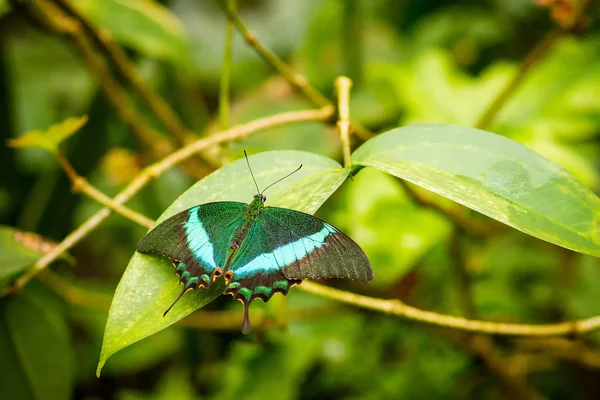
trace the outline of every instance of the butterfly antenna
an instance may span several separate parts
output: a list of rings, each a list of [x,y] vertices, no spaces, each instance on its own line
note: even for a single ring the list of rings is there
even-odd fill
[[[256,181],[251,168],[246,151],[244,149],[244,154],[253,180],[257,189],[257,193],[261,193],[261,192]]]
[[[297,172],[301,169],[303,165],[301,164],[297,169],[283,177],[269,185],[260,193],[264,193],[267,189],[271,187],[277,183],[283,180]]]

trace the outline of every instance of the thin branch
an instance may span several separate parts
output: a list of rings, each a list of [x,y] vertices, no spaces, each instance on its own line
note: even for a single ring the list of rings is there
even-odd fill
[[[530,52],[521,63],[516,73],[485,111],[475,126],[480,129],[488,129],[492,124],[496,116],[516,91],[532,68],[540,62],[547,54],[560,38],[569,33],[580,26],[583,20],[587,18],[586,12],[588,7],[594,1],[588,0],[582,0],[581,4],[574,17],[568,25],[560,26],[555,28],[542,39]]]
[[[311,282],[303,282],[298,288],[310,293],[356,306],[428,324],[465,331],[487,334],[511,336],[553,336],[576,335],[587,333],[600,329],[600,316],[580,320],[551,324],[520,324],[502,323],[474,320],[426,311],[410,306],[398,300],[389,300],[373,298],[328,287]]]
[[[229,19],[233,22],[239,32],[250,47],[253,48],[260,57],[277,71],[287,80],[315,104],[320,107],[333,106],[332,102],[312,85],[311,85],[306,76],[299,73],[292,68],[284,61],[273,52],[261,43],[257,38],[243,22],[236,11],[227,4],[223,7]],[[375,136],[369,131],[363,126],[357,122],[353,122],[354,131],[361,139],[365,141]]]
[[[331,105],[331,102],[321,93],[309,83],[307,78],[293,69],[273,52],[257,40],[256,36],[250,31],[242,21],[236,11],[228,1],[224,7],[228,17],[238,29],[250,47],[252,47],[263,60],[272,66],[285,78],[317,105],[323,107]]]
[[[163,125],[168,132],[178,139],[179,142],[184,143],[187,138],[195,136],[195,134],[187,129],[177,115],[165,100],[154,92],[144,81],[123,50],[113,42],[111,33],[104,28],[95,26],[91,23],[75,8],[68,1],[62,0],[54,0],[66,13],[76,21],[106,55],[109,61],[113,64],[117,71],[139,97],[146,105],[159,122]]]
[[[349,140],[351,131],[350,114],[350,109],[349,105],[350,101],[350,90],[353,83],[349,78],[342,76],[335,79],[335,85],[338,101],[338,119],[337,126],[340,136],[342,145],[344,164],[346,168],[350,167],[352,163],[350,149],[350,140]]]
[[[317,110],[306,110],[282,113],[256,120],[247,124],[236,126],[228,130],[207,138],[201,139],[171,154],[160,161],[147,167],[121,192],[112,200],[116,204],[123,204],[130,199],[151,181],[172,167],[184,161],[193,155],[208,147],[221,143],[242,139],[251,134],[270,128],[296,122],[327,120],[333,115],[334,110],[330,107],[325,107]],[[18,292],[33,278],[66,251],[75,245],[93,230],[111,214],[111,209],[103,208],[64,238],[62,242],[41,258],[10,287],[3,292],[2,296]]]
[[[64,155],[60,151],[57,155],[59,161],[72,183],[74,193],[75,192],[81,192],[99,203],[132,221],[146,228],[150,228],[154,223],[152,220],[137,212],[116,202],[111,198],[92,185],[83,177],[77,174],[77,173]]]
[[[535,46],[520,65],[518,70],[511,80],[507,84],[485,111],[475,126],[480,129],[488,129],[492,124],[496,116],[516,91],[531,69],[535,65],[543,58],[564,33],[562,29],[556,28],[545,36],[542,41]]]

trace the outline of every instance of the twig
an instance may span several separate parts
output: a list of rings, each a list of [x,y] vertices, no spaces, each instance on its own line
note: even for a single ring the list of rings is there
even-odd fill
[[[129,185],[114,198],[113,203],[122,204],[130,199],[152,180],[175,165],[184,161],[194,154],[210,146],[221,143],[244,138],[251,134],[270,128],[296,122],[302,122],[329,119],[332,115],[334,110],[328,106],[318,110],[307,110],[282,113],[256,120],[250,123],[237,126],[213,136],[198,140],[166,157],[162,160],[145,168]],[[108,217],[111,213],[111,209],[104,207],[64,238],[62,242],[41,258],[10,287],[3,292],[2,296],[18,292],[35,276],[63,253],[75,245]]]
[[[520,324],[502,323],[474,320],[421,310],[406,304],[398,300],[387,300],[373,298],[328,287],[311,282],[303,282],[298,288],[307,292],[360,307],[416,321],[453,329],[486,334],[512,336],[554,336],[577,335],[591,332],[600,328],[600,316],[580,320],[551,324]]]
[[[144,81],[134,67],[123,50],[113,42],[111,33],[102,27],[97,27],[92,24],[75,8],[68,2],[64,0],[53,0],[80,25],[86,31],[99,48],[105,53],[108,59],[115,67],[118,72],[137,94],[141,100],[145,103],[155,117],[165,128],[168,132],[178,139],[180,143],[184,143],[187,138],[195,136],[193,132],[189,131],[184,125],[177,115],[165,100],[154,92]]]
[[[541,60],[564,33],[564,30],[556,28],[545,36],[543,40],[536,45],[520,65],[518,70],[511,80],[507,84],[485,111],[480,119],[475,126],[480,129],[488,129],[501,109],[512,96],[533,66]]]
[[[228,17],[238,29],[250,47],[254,48],[259,56],[266,62],[274,67],[283,76],[299,90],[303,93],[317,105],[321,107],[329,106],[331,103],[328,99],[309,83],[307,78],[293,69],[273,52],[257,40],[256,36],[251,32],[241,20],[238,14],[230,2],[226,2],[224,9]]]
[[[154,154],[159,157],[163,156],[171,146],[163,141],[157,140],[162,136],[145,122],[137,112],[118,83],[112,77],[109,69],[103,60],[96,55],[92,46],[82,33],[82,27],[80,23],[68,16],[52,2],[48,0],[36,0],[34,3],[43,15],[49,27],[57,33],[69,37],[80,52],[98,81],[109,102],[123,121],[130,127],[142,143],[151,148]]]
[[[337,127],[341,140],[343,153],[344,165],[347,168],[351,166],[350,142],[349,139],[351,130],[350,115],[350,109],[349,105],[350,101],[350,90],[352,86],[352,82],[349,78],[343,76],[336,78],[335,83],[336,91],[338,99],[338,118]]]
[[[146,228],[150,228],[154,223],[152,220],[137,212],[116,202],[111,198],[92,185],[83,177],[78,175],[66,157],[59,151],[57,155],[59,161],[72,183],[73,190],[75,193],[82,192],[92,199],[130,220]]]
[[[533,48],[520,65],[517,72],[489,106],[475,126],[480,129],[488,129],[492,124],[495,118],[499,112],[516,91],[532,67],[541,61],[544,57],[560,38],[577,28],[586,16],[587,7],[594,1],[588,0],[582,0],[581,4],[570,24],[563,26],[556,27],[549,33]]]
[[[333,103],[313,86],[309,82],[306,76],[299,73],[292,68],[273,52],[261,43],[257,38],[242,21],[235,9],[230,7],[226,3],[224,9],[230,19],[234,24],[249,46],[254,49],[259,56],[276,70],[288,81],[299,90],[316,105],[320,107],[333,106]],[[361,139],[365,141],[375,136],[370,132],[363,126],[359,123],[353,122],[354,131]]]

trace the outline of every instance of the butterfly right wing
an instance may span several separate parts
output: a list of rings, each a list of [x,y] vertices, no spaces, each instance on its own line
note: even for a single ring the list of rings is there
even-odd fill
[[[234,231],[243,220],[243,214],[246,204],[238,202],[215,202],[196,206],[181,212],[164,221],[149,232],[141,239],[136,248],[139,253],[155,253],[168,258],[173,262],[176,272],[184,286],[183,294],[188,290],[200,287],[210,287],[215,278],[221,275],[229,254],[230,241]]]

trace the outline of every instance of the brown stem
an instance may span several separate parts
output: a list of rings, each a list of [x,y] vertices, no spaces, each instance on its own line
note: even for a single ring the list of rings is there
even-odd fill
[[[533,66],[537,64],[563,35],[566,31],[556,28],[545,36],[542,41],[537,44],[521,63],[517,72],[498,95],[486,110],[475,126],[480,129],[488,129],[492,124],[495,118],[499,112],[516,91]]]
[[[71,180],[74,192],[82,192],[94,200],[119,214],[136,223],[149,229],[153,224],[152,220],[137,212],[116,202],[111,198],[93,186],[83,177],[78,174],[64,155],[59,150],[56,154],[59,161],[69,179]]]
[[[333,106],[333,103],[313,86],[309,82],[307,77],[297,72],[273,52],[261,43],[243,22],[234,8],[230,7],[226,4],[224,9],[228,17],[234,24],[249,46],[255,50],[258,55],[315,104],[320,107]],[[373,133],[369,132],[365,127],[358,123],[353,122],[354,131],[361,139],[366,141],[374,136]]]
[[[520,65],[517,72],[486,110],[475,126],[480,129],[488,129],[492,124],[496,116],[516,91],[532,67],[539,63],[560,38],[572,31],[578,28],[587,17],[586,12],[587,8],[595,1],[592,0],[581,0],[575,13],[576,15],[571,19],[569,24],[555,28],[549,33],[533,48]]]
[[[600,316],[585,319],[552,324],[515,324],[474,320],[417,309],[398,300],[389,300],[373,298],[340,290],[306,281],[297,287],[301,290],[327,298],[350,304],[355,306],[437,326],[485,334],[512,336],[554,336],[577,335],[591,332],[600,329]]]

